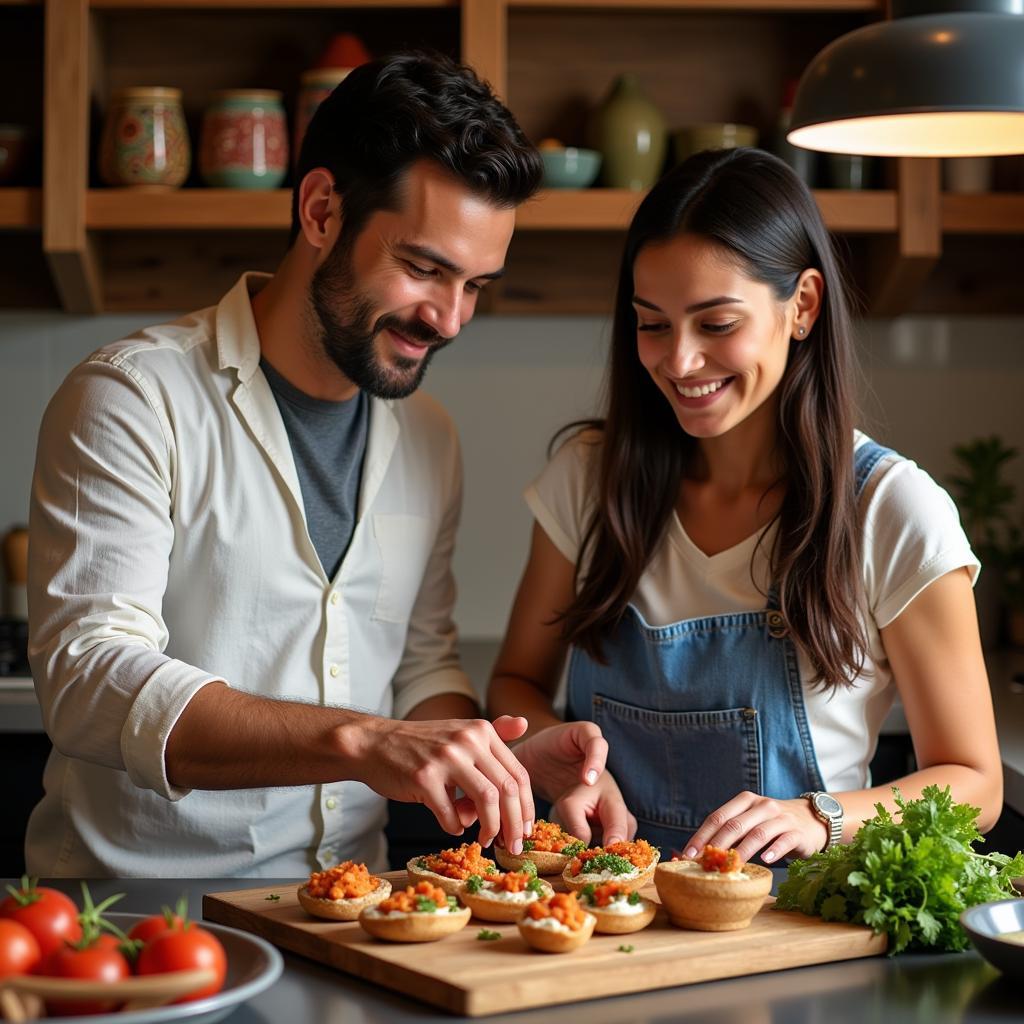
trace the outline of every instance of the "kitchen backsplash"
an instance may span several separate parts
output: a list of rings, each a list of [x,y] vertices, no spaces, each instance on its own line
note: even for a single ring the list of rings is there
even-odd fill
[[[601,385],[608,326],[602,319],[481,317],[430,367],[425,387],[451,411],[462,436],[466,477],[464,511],[456,557],[459,598],[456,618],[466,638],[493,638],[501,634],[527,550],[531,520],[519,495],[543,465],[547,442],[558,426],[594,411]],[[861,424],[877,438],[913,458],[942,483],[953,469],[951,445],[975,436],[996,433],[1024,452],[1024,318],[978,318],[870,320],[858,324],[864,373]],[[46,313],[0,313],[0,533],[26,517],[37,429],[48,399],[70,368],[94,349],[145,324],[171,318],[146,314],[88,317]],[[1024,499],[1024,454],[1013,464],[1012,477]]]

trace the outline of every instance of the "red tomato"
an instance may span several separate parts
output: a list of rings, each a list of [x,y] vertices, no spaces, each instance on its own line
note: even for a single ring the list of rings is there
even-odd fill
[[[13,920],[0,919],[0,978],[31,972],[41,959],[41,951],[36,937],[23,925]]]
[[[44,958],[62,946],[65,941],[76,942],[82,937],[82,930],[78,920],[78,909],[69,897],[54,889],[36,886],[30,879],[22,879],[22,886],[19,890],[9,889],[11,893],[0,905],[0,917],[14,920],[26,927],[35,937]]]
[[[66,945],[56,951],[41,964],[37,973],[47,976],[109,982],[120,981],[130,976],[131,972],[128,962],[118,949],[112,948],[105,935],[82,950]],[[54,1016],[68,1015],[72,1016],[113,1012],[120,1004],[116,1001],[47,1001],[47,1011]]]
[[[200,968],[212,969],[216,975],[215,982],[208,986],[175,1001],[181,1003],[207,997],[216,993],[223,987],[227,964],[225,952],[220,942],[214,935],[191,922],[179,930],[167,930],[153,937],[141,952],[136,967],[139,976]]]
[[[158,914],[146,918],[134,925],[128,933],[129,939],[138,941],[145,945],[154,937],[168,930],[180,930],[183,925],[183,918],[177,914],[172,915],[170,923],[165,914]]]

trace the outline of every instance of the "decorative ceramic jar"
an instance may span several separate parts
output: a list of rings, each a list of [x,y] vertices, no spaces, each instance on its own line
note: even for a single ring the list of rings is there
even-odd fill
[[[661,173],[665,157],[666,127],[663,115],[643,91],[637,78],[631,74],[623,74],[614,81],[610,92],[596,112],[592,131],[594,148],[603,154],[602,181],[608,187],[641,190],[651,187]]]
[[[715,150],[757,146],[758,140],[757,129],[752,126],[727,122],[711,122],[685,126],[673,134],[675,162],[680,163],[695,153],[707,150]]]
[[[191,157],[189,139],[181,103],[181,90],[174,88],[152,87],[138,87],[116,90],[112,95],[104,127],[101,146],[100,173],[107,185],[164,190],[181,186],[188,174]]]
[[[281,93],[273,90],[226,90],[214,94],[212,102],[204,114],[199,157],[200,173],[205,183],[212,187],[244,189],[274,189],[283,183],[288,167],[288,148],[286,122]]]
[[[312,68],[301,75],[301,87],[297,103],[293,140],[293,163],[297,162],[306,128],[320,104],[354,68],[347,67]]]

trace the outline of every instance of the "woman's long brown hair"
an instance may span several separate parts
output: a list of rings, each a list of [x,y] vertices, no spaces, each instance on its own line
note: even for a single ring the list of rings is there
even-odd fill
[[[607,379],[606,417],[584,425],[598,428],[593,464],[597,499],[579,551],[576,600],[560,615],[566,640],[603,661],[602,643],[619,626],[643,573],[663,539],[683,478],[699,443],[682,431],[670,406],[637,358],[633,265],[642,247],[688,232],[702,236],[729,251],[749,276],[770,286],[779,301],[791,299],[803,270],[817,268],[825,282],[821,311],[809,337],[792,345],[778,394],[778,445],[785,469],[785,493],[778,517],[778,532],[769,556],[780,605],[793,638],[811,661],[817,682],[829,687],[852,683],[863,668],[867,640],[859,612],[863,590],[853,465],[853,362],[849,302],[828,233],[810,191],[785,163],[757,149],[698,153],[664,177],[641,203],[628,232],[619,276]]]

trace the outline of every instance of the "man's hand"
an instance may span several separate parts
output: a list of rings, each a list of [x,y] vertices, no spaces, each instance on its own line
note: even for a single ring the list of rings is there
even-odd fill
[[[379,794],[393,800],[425,803],[448,834],[459,835],[478,818],[480,823],[479,843],[486,848],[499,833],[507,849],[516,854],[522,851],[523,838],[532,830],[535,811],[528,772],[505,744],[523,735],[528,726],[526,719],[503,716],[490,723],[484,720],[404,721],[362,715],[358,721],[339,727],[338,738],[343,757],[350,765],[348,777],[362,782]],[[456,800],[457,788],[466,795]]]

